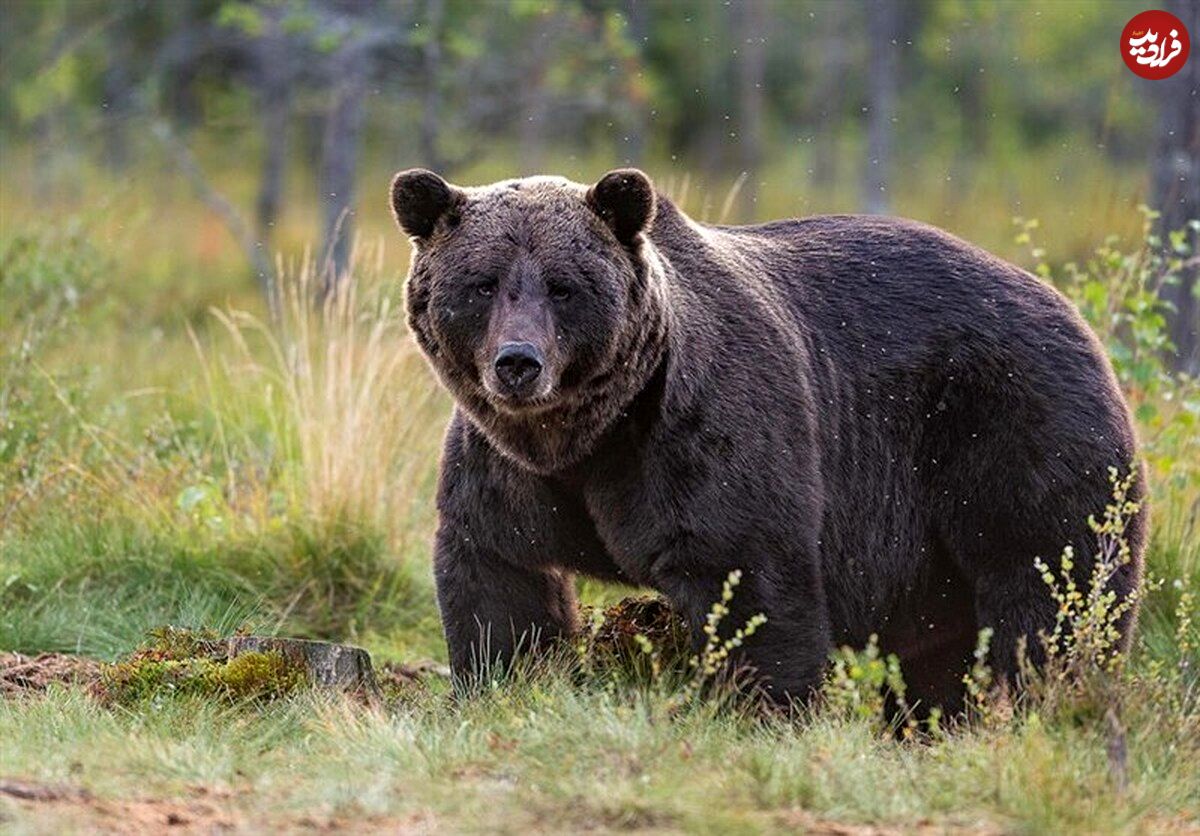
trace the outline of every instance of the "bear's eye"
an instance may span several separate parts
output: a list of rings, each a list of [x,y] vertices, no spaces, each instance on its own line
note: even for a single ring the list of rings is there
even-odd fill
[[[571,289],[564,284],[558,283],[551,283],[548,288],[548,293],[551,299],[555,301],[563,301],[567,299],[571,296]]]
[[[480,284],[475,285],[475,292],[480,296],[486,298],[492,297],[496,289],[496,282],[493,280],[479,283]]]

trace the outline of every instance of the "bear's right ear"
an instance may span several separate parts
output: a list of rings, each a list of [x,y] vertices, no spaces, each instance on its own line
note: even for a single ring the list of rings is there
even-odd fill
[[[611,170],[587,191],[587,203],[609,226],[619,241],[627,246],[633,243],[635,237],[649,226],[654,216],[656,208],[655,191],[649,177],[639,169]]]
[[[424,239],[431,235],[440,219],[449,211],[456,206],[464,195],[438,175],[426,169],[416,168],[398,172],[392,182],[390,198],[392,211],[401,230],[411,238]]]

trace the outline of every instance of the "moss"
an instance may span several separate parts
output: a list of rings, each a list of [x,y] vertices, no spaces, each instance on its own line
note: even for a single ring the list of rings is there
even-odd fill
[[[152,652],[166,659],[184,660],[209,655],[213,652],[213,647],[219,639],[219,635],[210,629],[195,630],[168,625],[151,630],[148,634],[149,642],[141,648],[141,652]]]
[[[285,696],[302,688],[308,682],[303,669],[291,662],[278,652],[249,652],[230,659],[222,664],[214,663],[208,673],[208,680],[215,692],[219,692],[232,699],[272,699]]]
[[[104,667],[94,693],[105,703],[111,705],[129,705],[177,696],[196,696],[236,702],[274,700],[296,692],[307,684],[307,676],[302,667],[276,651],[248,652],[229,658],[223,644],[213,634],[169,628],[152,631],[148,643],[125,659]]]

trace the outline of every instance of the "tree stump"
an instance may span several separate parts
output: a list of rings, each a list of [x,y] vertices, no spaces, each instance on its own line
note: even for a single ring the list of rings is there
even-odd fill
[[[324,642],[287,638],[252,636],[234,636],[221,641],[228,659],[247,653],[277,653],[290,663],[305,671],[311,684],[334,689],[358,692],[370,696],[378,695],[379,691],[369,654],[361,648]]]

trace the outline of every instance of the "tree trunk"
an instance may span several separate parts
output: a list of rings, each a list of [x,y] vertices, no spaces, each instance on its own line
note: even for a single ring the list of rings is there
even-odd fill
[[[628,165],[643,165],[649,129],[649,102],[641,82],[633,80],[629,96],[631,110],[627,127],[627,138],[624,162]],[[644,71],[646,46],[649,35],[649,23],[650,9],[647,0],[624,0],[624,9],[634,53],[632,69],[636,71]]]
[[[109,38],[109,53],[108,62],[103,74],[102,87],[104,116],[102,125],[105,163],[114,171],[121,172],[128,167],[130,159],[128,123],[132,113],[133,82],[129,66],[128,48],[124,41],[128,34],[121,27],[114,27]]]
[[[264,144],[261,175],[256,206],[256,222],[258,234],[264,241],[270,238],[272,229],[279,217],[282,204],[288,154],[288,126],[291,108],[293,80],[289,57],[289,44],[281,28],[280,16],[283,7],[268,7],[270,29],[256,42],[259,76],[259,90]]]
[[[256,223],[259,236],[265,241],[269,239],[281,212],[288,154],[288,124],[291,107],[290,92],[286,85],[270,95],[264,90],[262,124],[264,143],[261,178],[256,204]]]
[[[1161,212],[1159,228],[1164,237],[1168,232],[1185,228],[1190,220],[1200,219],[1200,54],[1194,41],[1192,53],[1186,65],[1170,79],[1141,82],[1158,101],[1159,112],[1152,170],[1153,184],[1153,207]],[[1171,363],[1178,370],[1200,375],[1200,307],[1196,297],[1200,272],[1200,235],[1193,231],[1188,234],[1193,256],[1181,274],[1179,284],[1162,289],[1161,296],[1176,308],[1169,320],[1170,335],[1177,349]],[[1200,0],[1177,0],[1164,7],[1183,21],[1193,39],[1200,37]]]
[[[443,76],[442,47],[442,31],[445,8],[445,0],[426,0],[424,25],[426,38],[422,53],[423,89],[423,110],[419,133],[419,140],[422,163],[431,170],[447,174],[447,159],[440,153],[439,140],[441,120],[444,109],[441,84]]]
[[[737,65],[737,96],[740,112],[740,128],[738,140],[738,154],[739,166],[745,176],[743,190],[746,204],[753,208],[757,201],[758,180],[763,159],[763,124],[764,116],[767,24],[766,17],[766,4],[757,0],[745,0],[731,8],[733,12],[738,54]]]
[[[338,288],[348,267],[351,245],[355,179],[369,73],[369,52],[360,39],[352,39],[339,49],[332,62],[332,100],[326,117],[323,140],[320,185],[324,213],[322,271],[322,292],[326,297]]]
[[[821,19],[818,42],[823,45],[821,50],[809,54],[816,59],[811,69],[817,75],[815,98],[816,103],[815,132],[812,152],[811,183],[820,190],[827,190],[835,184],[839,168],[840,130],[845,114],[845,76],[848,70],[847,51],[849,45],[846,30],[846,6],[831,3],[820,6]]]
[[[899,9],[897,0],[872,0],[866,7],[870,56],[868,71],[868,93],[867,156],[863,180],[863,203],[865,211],[872,213],[887,213],[891,203],[889,194],[894,134],[893,120],[896,111],[898,59],[899,53]]]

